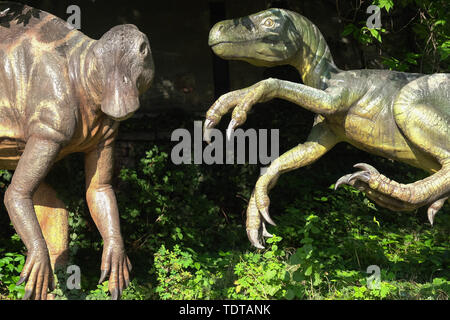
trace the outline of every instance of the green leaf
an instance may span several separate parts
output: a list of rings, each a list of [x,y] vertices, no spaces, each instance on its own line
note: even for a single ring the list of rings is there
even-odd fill
[[[293,289],[288,289],[285,297],[286,297],[287,300],[291,300],[294,299],[295,295],[295,293]]]
[[[313,268],[312,265],[309,265],[305,271],[305,273],[304,271],[305,276],[310,276],[312,273]]]
[[[349,24],[345,26],[343,32],[341,34],[342,37],[344,37],[354,32],[357,27],[353,24]]]
[[[378,0],[377,3],[374,4],[378,5],[381,8],[383,8],[388,12],[393,8],[394,4],[393,0]]]
[[[381,37],[380,31],[379,30],[374,28],[369,28],[371,29],[368,29],[373,37],[378,41],[381,43],[382,42]]]

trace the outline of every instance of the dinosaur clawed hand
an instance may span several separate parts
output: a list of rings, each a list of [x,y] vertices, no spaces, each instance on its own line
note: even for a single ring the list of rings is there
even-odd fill
[[[337,180],[335,184],[335,190],[344,184],[352,186],[366,193],[366,196],[381,206],[389,209],[393,211],[412,211],[426,204],[428,201],[414,201],[414,186],[401,184],[386,177],[378,172],[373,166],[364,163],[360,163],[353,166],[361,170],[355,173],[346,175]],[[443,205],[448,197],[433,202],[428,209],[428,218],[432,226],[433,224],[435,215]]]
[[[204,127],[204,140],[210,143],[211,140],[210,129],[214,128],[220,121],[223,116],[233,109],[231,120],[227,128],[227,138],[230,139],[233,131],[238,127],[244,124],[247,118],[247,114],[251,110],[252,106],[258,103],[264,102],[273,98],[276,86],[274,79],[268,79],[261,81],[250,87],[230,92],[223,95],[213,104],[207,112]]]
[[[123,248],[123,245],[121,241],[109,241],[105,243],[102,256],[101,274],[99,284],[103,282],[109,274],[109,281],[108,285],[112,300],[119,300],[123,291],[129,286],[130,280],[130,274],[132,266]]]
[[[47,250],[39,250],[31,249],[27,255],[26,262],[21,272],[19,281],[15,284],[18,286],[26,282],[25,289],[25,293],[22,300],[47,300],[47,293],[48,289],[53,290],[55,286],[52,269],[49,256]]]

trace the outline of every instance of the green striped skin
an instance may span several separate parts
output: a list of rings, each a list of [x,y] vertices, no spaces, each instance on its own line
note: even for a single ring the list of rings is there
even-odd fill
[[[304,17],[294,12],[280,9],[269,9],[247,17],[219,22],[210,31],[209,43],[214,53],[225,59],[242,60],[258,66],[292,65],[300,72],[304,85],[276,79],[267,79],[247,88],[231,92],[219,98],[207,112],[204,130],[214,127],[227,112],[233,110],[232,119],[228,128],[229,132],[245,122],[247,114],[254,104],[277,98],[285,99],[317,114],[313,129],[306,142],[285,153],[275,160],[264,175],[258,180],[247,211],[247,232],[253,245],[261,249],[261,235],[268,235],[264,223],[273,223],[268,213],[269,201],[268,192],[275,184],[280,174],[313,163],[339,142],[346,142],[370,153],[406,163],[425,170],[432,174],[429,178],[410,184],[401,184],[390,180],[368,165],[362,164],[354,166],[362,170],[354,175],[346,175],[338,181],[337,186],[343,183],[352,185],[366,192],[369,197],[380,205],[396,211],[408,211],[425,205],[429,206],[428,214],[431,224],[437,211],[442,207],[450,192],[450,141],[449,137],[450,119],[450,74],[423,75],[385,70],[362,70],[342,71],[335,66],[329,49],[323,36],[315,25]]]

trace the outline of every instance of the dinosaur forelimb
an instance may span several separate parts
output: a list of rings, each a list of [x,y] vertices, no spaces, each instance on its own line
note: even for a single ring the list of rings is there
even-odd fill
[[[204,127],[205,136],[204,140],[209,142],[208,129],[212,128],[218,124],[223,116],[229,112],[233,108],[232,118],[227,130],[227,135],[230,135],[231,131],[244,124],[247,118],[247,114],[254,104],[267,101],[273,98],[273,90],[277,87],[272,78],[261,81],[250,87],[230,92],[221,96],[210,108],[207,112]]]
[[[402,184],[392,180],[381,174],[373,167],[367,164],[356,164],[354,167],[362,170],[353,174],[349,174],[342,177],[335,183],[335,189],[344,184],[352,185],[362,191],[366,192],[367,196],[380,205],[395,211],[411,211],[425,205],[430,205],[428,212],[428,217],[432,225],[436,213],[443,205],[448,197],[450,186],[450,171],[448,166],[444,166],[436,173],[431,176],[419,181],[408,184]]]
[[[212,128],[218,124],[223,116],[233,108],[232,117],[227,129],[228,138],[233,130],[245,123],[248,113],[255,104],[265,102],[275,98],[283,99],[294,103],[318,114],[327,114],[334,113],[338,108],[341,95],[335,94],[296,83],[277,79],[270,78],[261,81],[250,87],[244,89],[233,91],[223,95],[211,106],[206,115],[206,120],[204,126],[205,135],[204,140],[209,142],[209,138],[208,129]]]

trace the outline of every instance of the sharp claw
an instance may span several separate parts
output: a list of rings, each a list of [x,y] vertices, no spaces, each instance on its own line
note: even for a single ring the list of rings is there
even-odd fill
[[[32,295],[32,291],[30,290],[25,290],[25,293],[22,299],[23,300],[28,300],[30,299]]]
[[[204,132],[203,137],[204,141],[205,141],[209,144],[211,141],[211,129],[214,125],[214,123],[212,120],[206,119],[204,125]]]
[[[20,277],[20,278],[16,284],[16,286],[19,286],[25,282],[26,278],[27,277]]]
[[[274,236],[268,232],[266,228],[264,221],[262,224],[262,234],[264,237],[271,238]]]
[[[54,291],[56,288],[55,278],[56,277],[52,276],[52,281],[51,279],[50,285],[49,287],[50,291]]]
[[[429,223],[430,221],[431,226],[433,226],[434,220],[434,218],[436,214],[438,211],[431,207],[430,207],[427,212]]]
[[[106,271],[108,270],[101,270],[100,280],[99,280],[98,284],[101,284],[105,279],[108,272]]]
[[[231,140],[231,137],[234,130],[237,125],[237,122],[233,119],[232,119],[229,124],[226,132],[227,136],[227,140]]]
[[[208,119],[206,119],[204,125],[205,128],[207,129],[211,129],[213,127],[214,123],[212,120]]]
[[[348,180],[350,182],[355,179],[358,178],[364,182],[368,183],[370,180],[370,172],[366,171],[360,171],[351,175]]]
[[[111,300],[118,300],[119,296],[119,293],[118,289],[113,289],[111,293]]]
[[[203,139],[209,144],[211,143],[211,129],[205,128],[204,131]]]
[[[11,8],[6,8],[6,9],[0,12],[0,17],[2,17],[7,14],[7,13],[10,9]]]
[[[349,184],[349,177],[353,174],[348,174],[344,176],[343,176],[337,180],[337,182],[335,184],[334,190],[336,190],[343,184]]]
[[[249,240],[253,246],[259,249],[264,249],[264,246],[260,243],[258,235],[259,235],[258,230],[251,230],[247,229],[247,235]]]
[[[376,169],[372,166],[368,164],[363,163],[360,163],[356,164],[352,167],[367,171],[372,172],[378,172],[377,169]]]
[[[274,226],[276,226],[275,222],[273,221],[269,215],[268,208],[264,208],[261,210],[259,210],[260,213],[263,217],[265,221]]]
[[[434,220],[434,218],[437,213],[442,207],[445,203],[447,201],[448,197],[446,197],[438,200],[431,204],[427,212],[428,218],[430,222],[431,226],[433,226]]]

